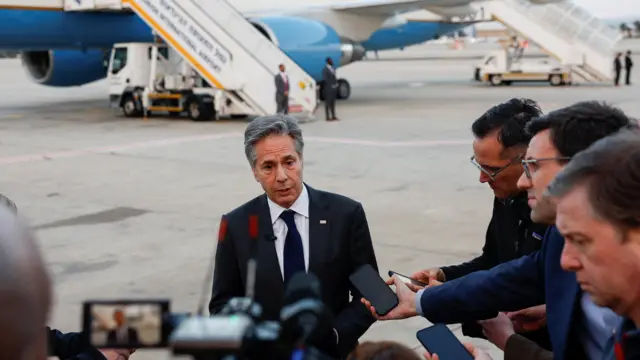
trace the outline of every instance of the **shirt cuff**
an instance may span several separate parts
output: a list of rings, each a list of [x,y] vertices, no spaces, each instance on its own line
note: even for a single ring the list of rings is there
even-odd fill
[[[333,329],[336,337],[336,344],[339,344],[339,336],[337,331],[335,328]]]
[[[423,316],[421,305],[421,299],[422,295],[425,290],[424,288],[417,292],[415,297],[416,311],[420,316]]]

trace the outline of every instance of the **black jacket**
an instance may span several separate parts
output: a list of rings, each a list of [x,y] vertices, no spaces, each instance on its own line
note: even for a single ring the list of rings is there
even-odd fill
[[[91,345],[89,340],[85,333],[81,332],[63,333],[57,330],[47,327],[48,337],[48,356],[53,356],[57,357],[61,360],[106,360],[105,356],[97,349]]]
[[[523,192],[512,198],[505,200],[494,199],[493,214],[486,232],[485,243],[481,255],[467,262],[457,265],[442,267],[446,280],[450,281],[480,270],[488,270],[500,264],[516,259],[534,252],[541,248],[543,238],[548,226],[539,224],[533,223],[530,217],[530,209],[527,203],[527,193]],[[522,334],[547,349],[551,349],[547,331],[544,327],[542,330]],[[484,338],[481,327],[476,323],[467,323],[462,326],[464,336]]]
[[[447,281],[453,280],[476,271],[491,269],[500,264],[529,254],[540,249],[547,226],[533,223],[530,218],[530,210],[528,206],[526,193],[522,193],[517,196],[505,201],[494,198],[493,214],[486,232],[485,243],[481,255],[467,262],[457,265],[442,267]]]

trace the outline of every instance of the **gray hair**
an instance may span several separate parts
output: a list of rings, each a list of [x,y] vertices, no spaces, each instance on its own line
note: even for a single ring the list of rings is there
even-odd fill
[[[295,150],[301,158],[303,154],[304,143],[301,129],[298,124],[297,120],[293,117],[288,115],[270,115],[259,117],[250,122],[245,131],[244,137],[245,153],[248,160],[252,168],[255,168],[257,160],[255,149],[255,145],[262,139],[273,134],[291,136],[295,143]]]
[[[0,337],[0,353],[8,358],[21,359],[35,347],[45,330],[51,302],[51,288],[50,279],[39,251],[34,234],[22,220],[17,217],[13,210],[4,205],[0,205],[0,321],[7,330]]]
[[[622,130],[618,133],[600,139],[587,149],[575,155],[573,159],[569,162],[550,184],[547,190],[548,195],[557,198],[563,197],[578,185],[587,186],[588,197],[592,210],[597,217],[610,222],[622,230],[626,230],[640,227],[640,132],[636,130]]]

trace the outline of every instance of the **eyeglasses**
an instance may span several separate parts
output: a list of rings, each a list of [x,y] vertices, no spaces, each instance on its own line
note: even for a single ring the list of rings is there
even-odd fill
[[[529,164],[533,164],[537,165],[539,162],[546,161],[567,161],[571,160],[571,157],[553,157],[549,158],[527,159],[521,161],[526,177],[530,180],[532,179],[531,170],[529,166]]]
[[[475,158],[475,155],[471,156],[470,160],[472,164],[489,177],[494,182],[497,176],[497,175],[507,169],[521,160],[524,154],[522,154],[511,160],[508,164],[500,168],[484,166],[478,163]]]

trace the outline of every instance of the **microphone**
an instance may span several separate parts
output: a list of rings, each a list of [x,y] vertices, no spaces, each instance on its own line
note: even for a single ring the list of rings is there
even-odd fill
[[[269,234],[265,235],[265,239],[268,241],[275,242],[277,240],[277,236],[273,235],[274,234],[268,235]]]
[[[255,285],[255,281],[257,269],[257,259],[258,237],[259,228],[258,225],[258,217],[255,215],[249,215],[249,234],[251,241],[251,247],[250,258],[247,265],[247,279],[246,290],[245,294],[249,299],[254,300]]]

